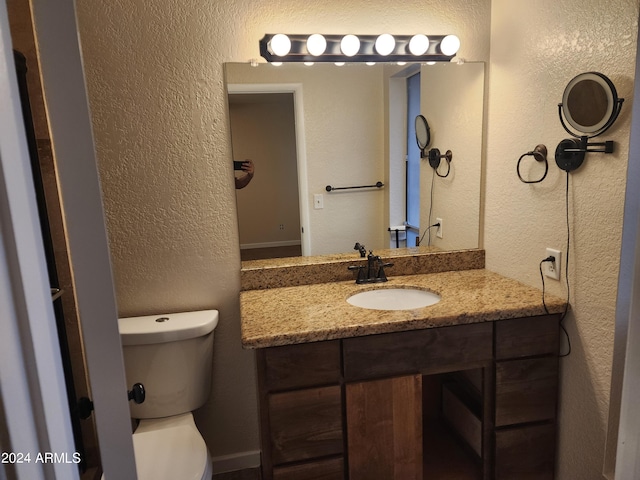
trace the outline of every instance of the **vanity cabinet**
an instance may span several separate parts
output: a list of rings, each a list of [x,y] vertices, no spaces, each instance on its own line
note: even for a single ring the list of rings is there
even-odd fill
[[[424,478],[445,478],[432,465],[441,439],[431,431],[431,418],[443,418],[472,466],[468,479],[552,479],[554,473],[558,374],[559,314],[364,336],[319,342],[257,349],[260,405],[263,478],[279,480],[420,480]],[[471,372],[476,381],[467,380],[470,376],[450,372]]]

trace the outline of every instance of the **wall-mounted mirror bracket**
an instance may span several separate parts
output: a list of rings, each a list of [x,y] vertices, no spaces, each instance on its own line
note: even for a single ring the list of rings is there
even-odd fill
[[[614,152],[614,141],[596,142],[589,143],[587,135],[579,138],[565,139],[558,144],[555,153],[555,159],[558,167],[567,172],[573,171],[581,166],[585,158],[586,153],[604,153],[609,154]]]
[[[436,174],[440,177],[444,178],[448,176],[450,172],[450,164],[452,160],[452,154],[451,150],[447,150],[445,154],[441,154],[439,149],[435,148],[431,148],[428,153],[428,159],[430,166],[434,169]],[[447,170],[445,175],[441,174],[437,171],[443,157],[447,163]]]

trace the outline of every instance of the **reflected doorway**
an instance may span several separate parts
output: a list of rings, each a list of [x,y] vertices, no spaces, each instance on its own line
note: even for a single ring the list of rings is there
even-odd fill
[[[299,200],[298,169],[294,92],[254,93],[233,93],[229,91],[229,107],[232,136],[232,148],[235,161],[252,160],[255,168],[254,176],[246,187],[236,190],[241,256],[241,260],[298,256],[302,254],[302,229]],[[237,178],[245,175],[242,171],[234,171]]]

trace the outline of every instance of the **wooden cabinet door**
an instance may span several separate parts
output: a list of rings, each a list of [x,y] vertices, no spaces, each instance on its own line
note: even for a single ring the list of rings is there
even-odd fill
[[[346,385],[347,435],[350,480],[422,480],[422,378],[419,374],[401,377],[356,383]]]

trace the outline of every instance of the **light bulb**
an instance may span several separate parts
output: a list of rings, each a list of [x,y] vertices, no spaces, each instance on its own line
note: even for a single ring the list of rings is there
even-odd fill
[[[282,66],[284,64],[281,62],[270,62],[270,65],[278,67],[278,66]]]
[[[279,56],[285,56],[290,52],[291,48],[291,41],[287,35],[283,34],[277,34],[272,37],[269,43],[270,49],[273,54]]]
[[[409,43],[409,49],[410,53],[417,56],[424,55],[427,51],[429,47],[429,38],[425,35],[421,34],[417,34],[412,37]]]
[[[392,35],[388,34],[383,34],[378,36],[375,42],[375,49],[377,53],[383,56],[390,55],[388,54],[392,53],[395,47],[395,39]]]
[[[335,62],[335,65],[341,67],[339,66],[344,66],[345,64],[345,62]]]
[[[344,55],[351,57],[357,54],[360,48],[360,41],[357,36],[349,34],[344,36],[341,41],[341,50]]]
[[[314,64],[314,62],[304,62],[304,65],[307,66],[313,66]]]
[[[454,35],[448,35],[443,38],[440,44],[440,49],[443,54],[449,56],[455,55],[458,51],[460,47],[460,41],[458,37]]]
[[[375,66],[376,64],[376,62],[366,62],[366,65],[369,66]]]
[[[307,40],[307,49],[310,54],[314,56],[318,56],[323,54],[326,50],[327,44],[326,40],[324,36],[320,34],[312,34]]]

